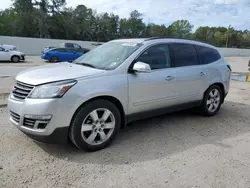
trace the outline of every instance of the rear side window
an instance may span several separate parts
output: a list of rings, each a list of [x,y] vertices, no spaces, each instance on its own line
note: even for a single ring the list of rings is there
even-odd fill
[[[73,48],[69,48],[64,50],[66,50],[66,52],[75,52],[77,51]]]
[[[202,64],[208,64],[216,61],[220,59],[221,57],[217,50],[207,47],[201,46],[196,45],[195,47],[198,53],[201,63]]]
[[[170,49],[171,59],[174,61],[170,64],[172,64],[172,67],[181,67],[186,66],[199,65],[199,61],[197,53],[193,45],[189,44],[175,43],[169,45]]]
[[[63,52],[68,52],[68,49],[62,48],[57,48],[59,49],[55,49],[52,51]]]

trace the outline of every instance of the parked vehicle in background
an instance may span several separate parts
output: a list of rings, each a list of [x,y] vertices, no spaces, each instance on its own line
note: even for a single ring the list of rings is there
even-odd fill
[[[41,56],[41,58],[47,60],[51,62],[61,62],[66,61],[71,62],[84,54],[83,52],[78,52],[77,50],[69,48],[52,48],[54,49],[50,49],[42,51]]]
[[[7,49],[3,47],[0,47],[0,61],[11,61],[15,63],[16,63],[20,61],[24,61],[25,59],[25,54],[21,52]]]
[[[98,43],[90,43],[94,46],[99,46],[105,43],[100,43],[96,42]]]
[[[229,91],[231,68],[214,46],[190,40],[176,39],[150,38],[148,39],[125,39],[110,41],[94,49],[70,63],[62,63],[58,65],[50,65],[35,68],[20,73],[16,78],[15,88],[9,97],[8,104],[11,122],[28,135],[37,140],[45,142],[54,142],[65,141],[69,138],[79,149],[94,151],[104,148],[110,144],[120,129],[124,127],[128,122],[165,113],[194,107],[198,107],[203,115],[210,116],[216,115]]]
[[[45,47],[44,47],[42,51],[46,51],[50,49],[57,48],[53,46],[47,46]]]
[[[17,51],[17,50],[16,46],[5,44],[0,44],[0,47],[5,48],[3,49],[10,50]]]
[[[82,46],[76,43],[72,43],[66,42],[67,43],[62,43],[61,42],[60,47],[67,48],[71,48],[75,49],[79,52],[81,52],[86,53],[90,51],[90,49],[81,47]]]

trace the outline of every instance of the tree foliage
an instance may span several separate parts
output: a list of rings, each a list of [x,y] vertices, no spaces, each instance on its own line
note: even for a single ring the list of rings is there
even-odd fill
[[[95,41],[100,41],[104,42],[118,38],[154,37],[164,36],[169,37],[194,39],[212,44],[221,47],[231,47],[246,48],[250,47],[250,32],[246,30],[244,31],[236,30],[231,27],[227,28],[223,27],[210,27],[206,26],[197,28],[195,32],[193,32],[193,25],[186,20],[179,20],[175,21],[169,26],[163,25],[159,25],[152,23],[143,23],[142,14],[136,10],[132,11],[128,18],[121,18],[117,15],[106,13],[97,14],[94,10],[83,5],[79,5],[75,8],[66,8],[66,0],[13,0],[13,4],[11,8],[0,11],[0,35],[11,36],[33,37],[44,38],[65,39]]]

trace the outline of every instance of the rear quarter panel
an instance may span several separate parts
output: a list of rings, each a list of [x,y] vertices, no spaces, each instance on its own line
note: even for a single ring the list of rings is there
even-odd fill
[[[227,66],[228,64],[223,60],[225,59],[221,59],[217,61],[216,62],[205,65],[205,69],[207,74],[206,77],[205,81],[208,88],[211,84],[212,85],[215,83],[222,83],[224,87],[226,94],[229,90],[230,82],[231,72],[228,68]]]

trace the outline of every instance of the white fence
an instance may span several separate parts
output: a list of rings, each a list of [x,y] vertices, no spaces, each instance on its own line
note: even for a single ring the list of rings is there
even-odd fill
[[[95,47],[96,46],[92,44],[96,44],[98,42],[84,41],[78,41],[68,40],[48,39],[33,38],[19,37],[14,37],[4,36],[0,36],[0,44],[7,44],[16,46],[18,50],[23,52],[27,55],[40,55],[42,49],[47,46],[59,47],[60,44],[64,42],[72,42],[80,44],[82,47],[91,49]]]
[[[53,46],[58,47],[61,43],[66,42],[74,42],[79,44],[83,47],[91,49],[95,47],[96,46],[92,44],[96,44],[98,42],[84,41],[63,40],[53,39],[48,39],[32,38],[18,37],[0,36],[0,44],[7,44],[14,45],[21,51],[28,55],[40,55],[42,49],[47,46]],[[246,49],[226,48],[218,48],[224,55],[226,57],[250,57],[250,49]]]
[[[250,49],[246,49],[230,48],[218,48],[221,53],[226,57],[250,57]]]

